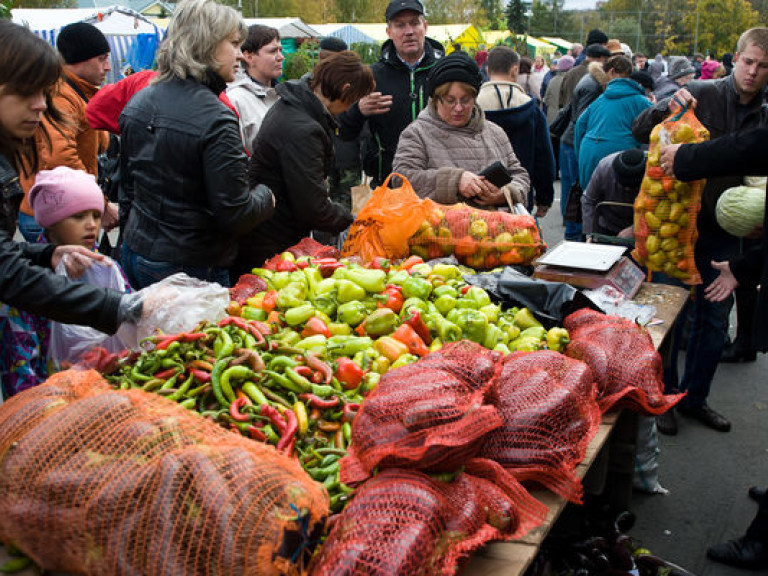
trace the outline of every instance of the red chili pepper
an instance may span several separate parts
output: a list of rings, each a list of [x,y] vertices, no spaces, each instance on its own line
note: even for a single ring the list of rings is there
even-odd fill
[[[464,295],[467,293],[471,286],[469,285],[465,285],[461,287],[460,292],[463,296]]]
[[[429,329],[423,319],[419,310],[415,308],[410,308],[409,315],[403,322],[411,327],[428,347],[432,342],[432,337]]]
[[[197,333],[183,333],[181,336],[181,340],[185,342],[191,342],[196,341],[207,338],[209,335],[203,332]]]
[[[172,376],[177,373],[177,368],[168,368],[170,369],[163,370],[155,373],[153,376],[158,379],[166,380]]]
[[[240,409],[250,403],[247,397],[242,396],[235,399],[235,401],[230,404],[229,411],[231,418],[237,422],[246,422],[250,421],[250,417],[248,415],[240,413]]]
[[[340,398],[337,396],[327,399],[320,398],[319,396],[309,393],[303,393],[298,396],[302,401],[306,402],[312,407],[322,409],[327,409],[336,407],[340,402]]]
[[[306,378],[307,378],[311,377],[312,373],[312,369],[308,366],[297,366],[294,368],[294,372]]]
[[[340,357],[336,362],[336,366],[335,375],[341,384],[343,388],[348,390],[358,387],[364,375],[362,368],[349,358],[345,357]]]
[[[336,269],[340,268],[345,265],[333,258],[321,258],[319,259],[313,259],[312,264],[318,268],[318,270],[323,277],[324,278],[330,277]]]
[[[307,321],[303,330],[301,333],[302,338],[304,338],[320,334],[329,339],[332,335],[330,331],[323,319],[317,316],[313,316]]]
[[[253,321],[248,321],[247,328],[247,332],[251,334],[256,340],[258,345],[265,344],[266,340],[264,333],[255,325],[254,325]],[[269,330],[265,333],[272,333]]]
[[[287,424],[285,418],[275,407],[268,404],[262,404],[260,408],[260,415],[268,417],[277,430],[280,435],[283,435],[286,429]],[[292,413],[292,410],[286,410],[285,413]]]
[[[401,269],[410,270],[413,266],[424,263],[424,259],[418,256],[412,255],[402,262],[399,267]]]
[[[258,427],[252,425],[247,427],[247,429],[251,439],[263,442],[266,442],[267,438],[265,433]]]
[[[269,290],[264,296],[261,307],[268,313],[272,312],[276,308],[276,304],[278,296],[278,291],[274,290]]]
[[[309,379],[312,383],[316,384],[320,384],[324,382],[324,375],[319,371],[313,371]]]
[[[188,368],[202,370],[210,372],[213,368],[213,364],[204,360],[196,359],[191,361],[187,364]]]
[[[182,335],[183,334],[178,334],[170,336],[164,337],[156,341],[155,350],[162,350],[167,349],[170,344],[174,342],[179,341]]]
[[[304,357],[306,365],[319,372],[323,375],[323,382],[325,385],[329,385],[333,376],[333,372],[330,366],[319,358],[315,353],[307,352]]]
[[[223,327],[229,325],[234,325],[238,328],[244,331],[248,331],[248,326],[247,322],[244,318],[240,317],[232,316],[227,316],[218,323],[218,327]]]
[[[354,330],[354,332],[360,336],[365,336],[367,335],[365,327],[365,321],[362,322],[362,323],[357,326]]]
[[[404,298],[402,294],[402,290],[399,286],[393,285],[388,285],[380,295],[387,297],[378,302],[378,308],[389,308],[399,314],[402,308],[404,302]]]
[[[410,353],[423,357],[429,353],[429,349],[413,328],[409,324],[403,323],[392,335],[393,338],[403,343],[407,346]]]
[[[190,372],[194,378],[201,382],[205,383],[210,382],[211,378],[211,374],[203,370],[197,369],[191,369]]]
[[[283,450],[288,448],[292,440],[295,440],[295,435],[298,429],[298,420],[295,414],[292,410],[285,410],[284,415],[286,422],[286,426],[277,445],[277,450]],[[290,454],[290,451],[286,450],[286,452]]]
[[[353,403],[348,403],[343,406],[342,411],[342,420],[345,422],[352,422],[357,414],[361,404]]]

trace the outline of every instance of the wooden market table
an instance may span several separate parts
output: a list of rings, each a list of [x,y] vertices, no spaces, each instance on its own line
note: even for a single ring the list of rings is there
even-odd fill
[[[565,499],[549,491],[539,490],[531,492],[534,497],[548,507],[548,513],[545,522],[518,540],[511,542],[492,542],[473,555],[461,573],[464,576],[518,576],[523,574],[536,556],[543,541],[568,503]],[[663,322],[647,328],[658,351],[671,330],[689,295],[689,291],[679,287],[656,284],[644,283],[634,300],[639,304],[650,304],[656,307],[656,317]],[[584,459],[577,468],[577,475],[582,479],[593,464],[614,428],[619,417],[620,412],[612,412],[604,415],[597,433],[589,445]]]
[[[548,507],[547,517],[544,523],[520,539],[513,542],[493,542],[474,554],[462,571],[462,576],[518,576],[523,574],[537,554],[542,543],[568,502],[551,492],[541,490],[533,492],[533,496]],[[654,305],[658,311],[656,316],[664,322],[647,328],[658,350],[665,338],[670,331],[688,296],[688,291],[678,287],[655,284],[644,284],[635,299],[637,303]],[[577,469],[578,477],[583,478],[594,462],[613,430],[620,413],[613,412],[604,415],[598,431],[588,447],[586,456]],[[4,547],[0,546],[0,565],[10,557]],[[34,576],[37,572],[31,568],[18,573],[22,576]]]

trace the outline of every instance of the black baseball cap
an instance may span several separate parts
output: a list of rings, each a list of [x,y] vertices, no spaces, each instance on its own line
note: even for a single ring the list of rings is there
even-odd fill
[[[422,4],[419,0],[392,0],[387,7],[385,14],[385,17],[387,22],[402,11],[414,11],[421,15],[424,15],[424,8]]]

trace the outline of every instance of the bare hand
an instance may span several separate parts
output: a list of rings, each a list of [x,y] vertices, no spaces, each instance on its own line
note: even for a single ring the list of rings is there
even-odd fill
[[[119,222],[119,209],[118,204],[111,202],[107,202],[102,218],[101,225],[105,232],[107,232],[115,228]]]
[[[380,92],[372,92],[358,101],[358,106],[362,115],[367,116],[382,114],[389,112],[392,104],[392,95],[384,95]]]
[[[63,260],[68,276],[75,279],[80,278],[88,267],[94,262],[102,262],[106,260],[105,256],[92,251],[83,246],[75,245],[57,246],[53,253],[51,262],[53,270]]]
[[[535,215],[537,218],[541,218],[545,217],[548,212],[550,208],[549,206],[541,206],[537,205]]]
[[[617,237],[622,238],[634,238],[634,231],[633,226],[628,226],[618,232]]]
[[[675,156],[681,144],[674,144],[662,148],[660,152],[659,165],[665,173],[674,178],[674,162]]]
[[[497,206],[506,204],[506,199],[502,190],[482,177],[481,178],[481,188],[475,199],[476,203],[482,206]]]
[[[476,198],[482,192],[489,193],[488,187],[490,184],[482,177],[474,173],[466,171],[461,174],[458,186],[459,194],[465,198],[472,199]]]
[[[707,300],[714,302],[720,302],[728,298],[733,291],[740,285],[731,271],[730,266],[728,261],[720,262],[712,261],[711,265],[715,270],[719,270],[720,274],[710,285],[706,287],[704,293]]]
[[[690,107],[695,108],[698,102],[686,88],[681,88],[674,93],[673,98],[676,98],[686,104]]]

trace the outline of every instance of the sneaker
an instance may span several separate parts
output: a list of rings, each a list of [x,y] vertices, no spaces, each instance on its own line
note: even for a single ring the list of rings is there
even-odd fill
[[[731,422],[723,416],[712,409],[705,403],[699,406],[692,407],[681,404],[677,405],[677,411],[684,416],[696,419],[703,424],[708,427],[721,432],[728,432],[731,428]]]

